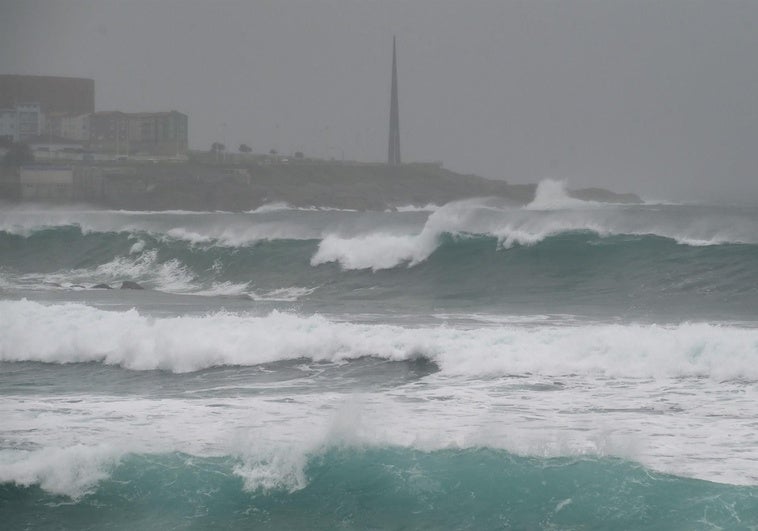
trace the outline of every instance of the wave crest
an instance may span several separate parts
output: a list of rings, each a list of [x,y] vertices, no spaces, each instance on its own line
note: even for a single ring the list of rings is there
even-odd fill
[[[370,356],[395,361],[425,357],[439,366],[443,373],[458,375],[499,375],[529,373],[555,375],[578,373],[624,377],[707,377],[721,380],[736,379],[758,380],[758,330],[698,323],[669,326],[643,325],[593,325],[542,327],[497,326],[473,329],[454,329],[443,327],[408,328],[394,325],[335,322],[317,315],[305,317],[276,311],[262,317],[223,313],[204,316],[149,318],[133,310],[125,312],[104,311],[80,304],[46,305],[25,301],[0,301],[0,361],[36,361],[52,363],[99,362],[136,370],[160,370],[188,372],[221,365],[253,365],[298,358],[335,362]]]

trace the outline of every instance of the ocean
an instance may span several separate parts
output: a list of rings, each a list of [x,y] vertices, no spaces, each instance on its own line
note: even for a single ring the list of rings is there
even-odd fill
[[[0,523],[4,529],[562,529],[758,529],[758,208],[657,202],[634,205],[602,204],[571,199],[560,183],[544,181],[527,207],[489,198],[371,212],[268,205],[249,212],[111,211],[82,207],[6,206],[0,212]],[[123,281],[137,282],[144,290],[119,289]]]

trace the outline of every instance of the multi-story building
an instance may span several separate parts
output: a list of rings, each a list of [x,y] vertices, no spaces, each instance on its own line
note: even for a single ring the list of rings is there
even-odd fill
[[[14,107],[11,109],[0,109],[0,140],[6,142],[12,142],[17,141],[18,137],[17,124],[18,126],[17,113]]]
[[[127,155],[131,152],[129,129],[129,119],[127,114],[119,111],[93,112],[89,117],[89,147],[95,150]]]
[[[176,111],[149,113],[124,113],[117,111],[92,113],[89,119],[89,144],[92,149],[119,154],[143,154],[168,156],[186,153],[188,146],[188,116]]]
[[[49,134],[73,140],[84,142],[89,142],[90,136],[90,114],[52,113],[50,113],[45,116],[45,134]]]
[[[39,135],[43,128],[43,117],[40,104],[36,103],[23,103],[16,106],[18,121],[18,140],[22,142],[34,136]]]
[[[34,136],[39,135],[43,128],[44,119],[39,103],[20,103],[10,108],[0,109],[0,137],[16,142],[23,142]]]
[[[142,113],[129,114],[129,133],[130,145],[133,152],[138,152],[157,155],[177,155],[186,153],[188,146],[188,116],[177,111],[168,112]]]
[[[177,111],[146,113],[125,113],[117,111],[94,112],[94,79],[41,76],[0,75],[0,136],[15,141],[24,141],[41,134],[78,141],[96,151],[127,155],[133,153],[169,156],[183,154],[188,150],[188,116]]]

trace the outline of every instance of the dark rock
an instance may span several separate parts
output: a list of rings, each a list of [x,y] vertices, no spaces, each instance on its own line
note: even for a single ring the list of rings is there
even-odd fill
[[[145,289],[142,286],[135,282],[131,281],[123,281],[121,287],[121,289],[141,290]]]
[[[92,289],[113,289],[112,287],[107,284],[102,283],[92,286]]]

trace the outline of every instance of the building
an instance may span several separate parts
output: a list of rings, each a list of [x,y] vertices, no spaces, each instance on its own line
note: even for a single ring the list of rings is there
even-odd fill
[[[38,135],[43,129],[44,118],[39,104],[35,103],[20,103],[8,108],[0,108],[0,137],[14,142],[25,141],[34,136]]]
[[[104,112],[96,112],[89,115],[89,136],[88,141],[90,148],[99,151],[128,155],[131,151],[130,146],[130,136],[129,132],[130,128],[129,115],[119,111],[106,111]]]
[[[188,146],[188,116],[177,111],[146,113],[123,113],[118,111],[94,112],[89,118],[89,145],[93,150],[121,154],[141,154],[167,156],[174,156],[186,153]]]
[[[26,142],[31,150],[36,161],[67,160],[83,160],[84,147],[81,142],[61,137],[48,134],[28,138]]]
[[[87,114],[95,111],[95,98],[94,79],[44,76],[10,75],[0,75],[0,109],[9,109],[26,102],[34,102],[39,104],[43,114],[58,113]]]
[[[18,130],[18,140],[23,142],[34,136],[39,135],[43,128],[43,116],[40,104],[36,103],[21,103],[16,106]]]
[[[69,167],[43,166],[25,166],[20,169],[20,177],[21,199],[29,201],[70,201],[74,196],[74,183],[73,170]]]
[[[18,122],[16,108],[12,108],[10,109],[0,109],[0,140],[4,141],[4,143],[13,142],[17,141],[18,130],[17,129]]]
[[[145,113],[135,113],[129,115],[130,129],[130,141],[133,152],[167,156],[186,153],[188,146],[188,117],[184,114],[174,110],[167,112]]]
[[[45,117],[45,134],[47,134],[81,142],[89,142],[90,138],[90,114],[60,113],[48,113]]]

